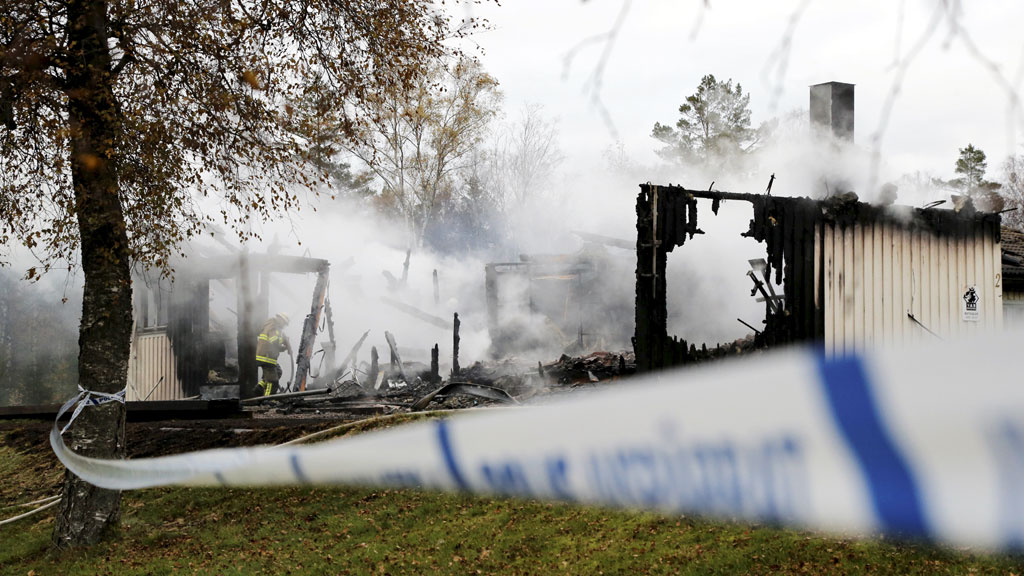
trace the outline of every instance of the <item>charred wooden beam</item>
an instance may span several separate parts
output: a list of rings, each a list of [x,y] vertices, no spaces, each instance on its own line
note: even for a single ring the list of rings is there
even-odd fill
[[[408,275],[411,253],[411,249],[407,249],[406,256],[403,265],[403,271],[401,279],[401,285],[403,288],[407,285]]]
[[[669,214],[667,219],[665,211],[661,209],[663,200],[658,187],[643,185],[636,201],[637,225],[637,242],[636,295],[634,348],[638,372],[661,368],[673,360],[673,356],[668,345],[665,273],[667,258],[664,240],[668,220],[675,228],[677,213]]]
[[[336,348],[337,348],[334,331],[333,315],[329,297],[325,300],[324,307],[324,311],[326,318],[326,326],[328,333],[328,342],[322,342],[321,345],[325,353],[326,373],[330,374],[334,372],[336,359]],[[353,362],[353,368],[356,366]]]
[[[335,338],[332,308],[329,297],[325,301],[324,306],[324,310],[326,317],[326,329],[327,327],[329,341],[333,343],[335,342]]]
[[[430,380],[432,382],[439,382],[441,379],[439,373],[439,345],[435,343],[435,344],[431,351]]]
[[[188,270],[193,276],[211,279],[225,279],[239,276],[243,256],[245,260],[245,267],[251,272],[271,272],[301,274],[318,272],[322,267],[329,264],[327,260],[297,256],[292,256],[277,254],[251,254],[247,252],[243,252],[238,255],[192,258],[188,259]]]
[[[418,411],[424,409],[433,400],[438,397],[442,397],[448,395],[461,394],[512,404],[518,404],[518,402],[504,390],[493,386],[462,382],[450,382],[423,397],[415,402],[409,409],[413,411]]]
[[[350,364],[355,370],[357,354],[370,332],[368,329],[355,344],[351,349],[349,353],[338,369],[336,373],[337,374],[336,378],[341,378]]]
[[[268,396],[259,396],[246,399],[240,401],[241,404],[246,405],[258,404],[269,401],[277,401],[286,399],[330,394],[330,389],[324,388],[322,389],[290,392],[275,394]]]
[[[761,331],[739,318],[737,318],[737,321],[753,331],[756,335],[760,335]]]
[[[380,299],[386,304],[412,317],[425,322],[439,328],[447,330],[448,326],[447,322],[441,318],[422,311],[414,307],[383,295]]]
[[[460,374],[461,370],[459,362],[459,355],[460,337],[459,333],[460,327],[460,322],[458,313],[454,313],[453,330],[453,362],[451,374],[453,376],[457,376]]]
[[[370,386],[373,386],[376,382],[379,372],[379,359],[378,352],[375,346],[371,348],[371,355],[370,370],[367,375]]]

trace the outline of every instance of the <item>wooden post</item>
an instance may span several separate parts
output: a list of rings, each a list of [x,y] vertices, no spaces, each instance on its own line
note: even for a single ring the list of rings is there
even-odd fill
[[[378,352],[375,346],[371,348],[371,357],[370,370],[367,376],[371,387],[376,383],[377,378],[379,371],[379,361]]]
[[[433,269],[433,288],[434,302],[435,306],[439,305],[439,286],[438,273],[437,269]]]
[[[488,264],[485,268],[485,292],[488,322],[488,328],[494,338],[498,327],[498,297],[497,274],[494,264]]]
[[[459,334],[460,324],[458,313],[454,313],[453,345],[453,355],[452,376],[456,376],[460,374],[459,354],[460,336]]]
[[[431,363],[430,374],[431,382],[440,382],[439,369],[439,347],[437,343],[431,350]]]
[[[252,317],[256,325],[262,325],[271,315],[269,311],[269,284],[271,273],[268,269],[253,273],[253,277],[256,281],[257,289],[253,301]]]
[[[243,399],[257,395],[256,385],[258,378],[258,369],[256,363],[256,347],[258,335],[253,319],[252,280],[250,271],[248,249],[240,255],[236,291],[236,304],[238,325],[237,336],[239,380],[239,397]]]
[[[636,202],[637,230],[637,241],[636,245],[637,259],[635,291],[635,332],[633,340],[637,371],[646,371],[661,365],[660,361],[663,352],[658,333],[667,334],[667,327],[664,321],[659,321],[657,313],[656,295],[659,282],[657,261],[659,254],[655,225],[657,200],[657,191],[655,187],[642,186]],[[666,313],[662,307],[662,317]]]

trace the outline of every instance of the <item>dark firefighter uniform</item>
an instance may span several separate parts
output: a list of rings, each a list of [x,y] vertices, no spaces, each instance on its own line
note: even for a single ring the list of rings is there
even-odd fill
[[[257,364],[262,372],[262,378],[258,385],[264,396],[280,392],[279,381],[283,371],[278,364],[278,359],[280,352],[286,350],[291,354],[291,347],[287,336],[283,334],[283,330],[288,324],[288,316],[282,313],[267,320],[264,324],[258,338],[256,356]]]

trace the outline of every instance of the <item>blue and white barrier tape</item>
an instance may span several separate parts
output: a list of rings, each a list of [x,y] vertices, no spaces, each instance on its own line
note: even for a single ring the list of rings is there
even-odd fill
[[[204,485],[247,485],[335,484],[413,486],[491,494],[503,494],[721,516],[840,532],[885,532],[951,543],[1017,549],[1024,543],[1024,382],[1016,361],[1022,339],[1003,337],[962,343],[941,342],[925,348],[873,354],[868,357],[829,360],[810,350],[794,350],[637,378],[619,386],[541,406],[498,412],[481,411],[307,446],[215,450],[135,461],[89,459],[67,450],[55,426],[50,438],[55,453],[71,471],[97,486],[124,490],[171,484]]]
[[[76,406],[67,424],[60,430],[60,434],[64,434],[86,406],[96,406],[112,402],[125,403],[126,388],[114,394],[87,390],[79,384],[78,386],[79,394],[65,403],[58,412],[57,416],[57,420],[73,406]]]

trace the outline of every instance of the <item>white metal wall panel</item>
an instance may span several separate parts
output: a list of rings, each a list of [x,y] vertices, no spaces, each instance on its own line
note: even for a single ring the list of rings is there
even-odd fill
[[[129,369],[127,400],[132,401],[151,400],[175,400],[184,398],[182,387],[177,375],[171,343],[164,331],[139,334],[133,341]]]
[[[1005,292],[1003,300],[1004,300],[1003,321],[1007,329],[1019,330],[1024,328],[1024,292]]]
[[[1001,245],[981,229],[964,237],[938,236],[926,231],[909,229],[890,222],[857,223],[845,228],[828,222],[822,226],[821,259],[816,260],[824,276],[824,291],[819,300],[824,306],[824,346],[827,354],[840,355],[880,346],[899,346],[936,339],[928,330],[942,337],[968,337],[1003,327],[1002,290],[997,275],[1001,269]],[[962,319],[961,297],[970,285],[975,285],[981,299],[979,322],[969,322]],[[907,316],[911,313],[924,327],[918,325]]]

